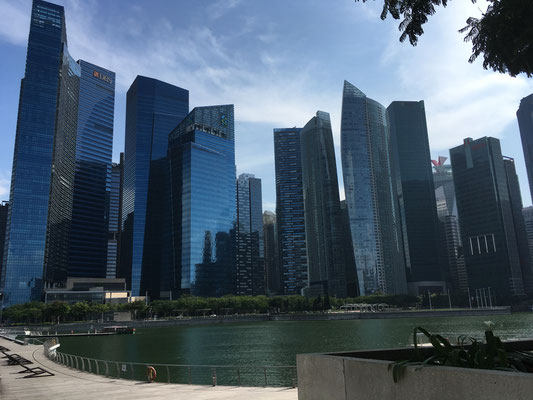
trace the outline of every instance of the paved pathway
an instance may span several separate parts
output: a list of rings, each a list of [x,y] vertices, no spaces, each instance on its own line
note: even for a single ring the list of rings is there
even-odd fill
[[[29,367],[38,366],[54,373],[56,376],[47,376],[32,378],[22,378],[23,374],[18,373],[22,368],[18,366],[8,366],[6,359],[0,357],[0,400],[39,400],[43,399],[64,400],[92,400],[104,396],[107,400],[166,399],[217,400],[231,399],[236,400],[297,400],[297,389],[279,388],[235,387],[219,386],[215,387],[205,386],[139,382],[123,380],[111,379],[71,369],[48,360],[44,355],[42,346],[22,346],[0,338],[0,345],[9,348],[11,353],[17,353],[33,362]]]

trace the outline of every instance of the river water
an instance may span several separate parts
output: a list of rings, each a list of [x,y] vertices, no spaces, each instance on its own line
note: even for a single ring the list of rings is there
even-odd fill
[[[520,314],[464,317],[410,318],[334,321],[308,321],[237,323],[205,325],[187,325],[159,328],[139,328],[135,335],[121,335],[102,337],[61,338],[61,351],[90,358],[135,363],[206,365],[228,365],[248,367],[296,365],[296,354],[307,353],[395,348],[409,346],[414,326],[421,326],[433,333],[440,333],[450,337],[462,334],[481,338],[486,327],[485,321],[493,321],[495,333],[505,339],[533,338],[533,312]]]

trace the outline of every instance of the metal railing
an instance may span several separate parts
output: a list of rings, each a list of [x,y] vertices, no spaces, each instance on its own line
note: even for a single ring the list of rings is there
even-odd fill
[[[115,379],[124,379],[136,381],[148,381],[148,367],[153,367],[156,371],[155,382],[181,384],[237,386],[258,386],[297,387],[296,366],[273,366],[219,365],[194,365],[125,362],[95,359],[56,351],[51,354],[47,350],[46,341],[45,346],[45,355],[53,361],[74,369]]]

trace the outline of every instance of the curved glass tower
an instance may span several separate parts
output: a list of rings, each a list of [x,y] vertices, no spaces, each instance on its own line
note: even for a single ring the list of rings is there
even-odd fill
[[[357,272],[360,295],[367,295],[378,292],[389,293],[407,293],[404,252],[402,246],[402,236],[397,203],[396,204],[389,154],[389,131],[386,108],[375,101],[367,98],[365,94],[345,80],[344,84],[341,127],[341,153],[345,191]]]

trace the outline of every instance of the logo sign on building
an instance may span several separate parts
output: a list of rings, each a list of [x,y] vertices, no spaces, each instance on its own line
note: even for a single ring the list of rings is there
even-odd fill
[[[110,77],[95,70],[93,70],[93,77],[97,78],[106,82],[110,84],[112,83],[112,81],[111,77]]]

